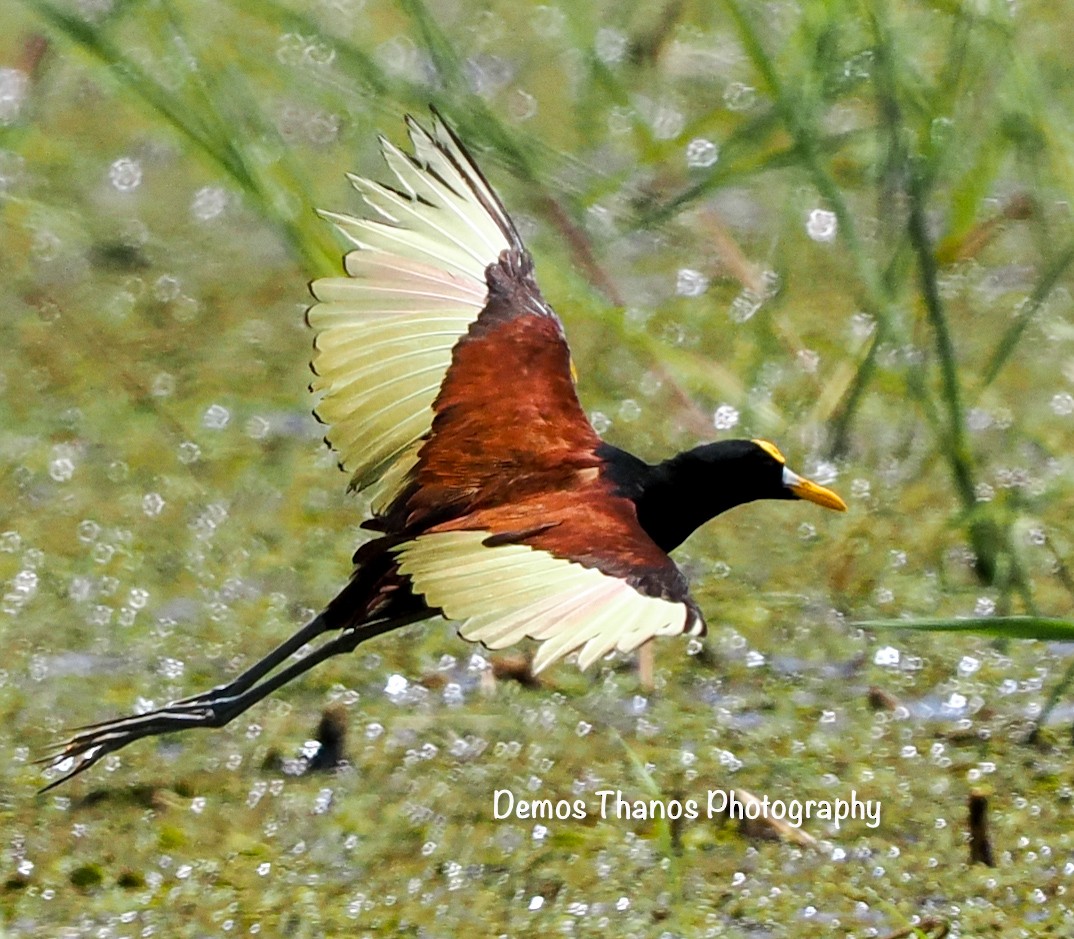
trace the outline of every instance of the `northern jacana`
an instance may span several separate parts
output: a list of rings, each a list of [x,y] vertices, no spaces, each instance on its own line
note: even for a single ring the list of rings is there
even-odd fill
[[[535,673],[576,650],[583,669],[615,650],[629,652],[654,636],[703,635],[705,623],[682,572],[668,555],[701,524],[737,505],[759,499],[803,499],[841,511],[847,507],[835,493],[791,472],[777,447],[764,440],[732,440],[705,444],[654,466],[602,441],[588,421],[575,391],[570,354],[560,320],[544,300],[533,277],[533,263],[504,207],[456,135],[435,113],[431,132],[407,118],[412,155],[382,139],[383,156],[396,179],[393,187],[350,177],[375,216],[362,218],[324,213],[354,247],[345,257],[346,276],[317,280],[307,320],[316,333],[311,390],[321,397],[315,411],[355,490],[370,490],[372,515],[363,526],[380,534],[357,549],[351,580],[317,617],[231,682],[150,712],[85,727],[45,761],[61,774],[54,786],[138,738],[191,728],[222,726],[276,689],[324,660],[408,623],[439,617],[455,622],[462,637],[498,650],[527,637],[541,642],[532,664]],[[310,641],[334,633],[302,658],[283,664]]]

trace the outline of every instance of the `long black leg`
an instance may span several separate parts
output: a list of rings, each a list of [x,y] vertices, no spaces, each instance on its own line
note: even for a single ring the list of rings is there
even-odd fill
[[[169,711],[180,705],[210,702],[222,697],[231,697],[246,690],[304,646],[332,627],[324,611],[311,620],[290,637],[231,681],[200,693],[172,702],[160,711]],[[113,719],[79,726],[70,729],[81,732],[115,726],[118,719]]]
[[[322,623],[317,630],[311,629],[321,617],[316,618],[232,682],[199,695],[189,697],[141,715],[134,715],[90,726],[57,746],[58,752],[39,761],[59,770],[64,774],[41,789],[42,793],[86,770],[105,756],[141,738],[198,727],[221,727],[274,691],[330,657],[351,651],[364,641],[391,630],[427,617],[427,610],[347,629],[278,673],[259,683],[257,681],[289,655],[325,629]],[[72,767],[66,765],[68,760],[74,761]]]

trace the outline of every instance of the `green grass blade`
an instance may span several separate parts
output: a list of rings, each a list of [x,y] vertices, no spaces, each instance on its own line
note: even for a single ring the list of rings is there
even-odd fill
[[[1048,617],[1015,615],[996,617],[936,618],[873,620],[857,621],[851,625],[867,629],[899,629],[932,632],[966,632],[1009,639],[1053,641],[1074,641],[1074,621]]]
[[[1060,279],[1074,260],[1074,241],[1064,248],[1046,269],[1035,286],[1020,314],[1010,325],[997,343],[985,369],[979,390],[986,388],[993,382],[1017,347],[1026,330],[1042,307]]]

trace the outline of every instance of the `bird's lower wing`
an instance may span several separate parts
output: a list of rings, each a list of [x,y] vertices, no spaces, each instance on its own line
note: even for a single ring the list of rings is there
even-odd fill
[[[478,513],[451,525],[481,526],[434,531],[420,535],[396,549],[400,573],[409,576],[413,589],[460,626],[460,635],[496,650],[528,637],[542,642],[533,663],[535,673],[577,649],[582,669],[614,650],[627,653],[652,637],[704,633],[704,622],[679,569],[641,530],[624,500],[606,499],[589,500],[577,493],[558,493],[533,498],[522,504]],[[540,516],[546,520],[530,533],[509,530]]]

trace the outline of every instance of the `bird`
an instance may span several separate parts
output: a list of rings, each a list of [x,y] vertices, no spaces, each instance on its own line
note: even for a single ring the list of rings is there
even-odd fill
[[[531,667],[535,674],[574,652],[582,670],[613,652],[628,653],[656,636],[705,635],[705,620],[683,573],[669,555],[702,524],[736,506],[761,499],[803,499],[842,512],[847,506],[836,493],[792,471],[775,443],[757,438],[709,441],[654,465],[600,439],[576,395],[576,375],[562,322],[543,297],[534,277],[534,262],[499,197],[449,123],[434,108],[429,126],[406,116],[410,153],[380,137],[381,154],[394,179],[390,185],[349,175],[366,208],[360,216],[321,211],[348,243],[343,275],[314,280],[306,318],[315,335],[310,389],[317,397],[314,412],[354,491],[368,495],[370,538],[354,552],[352,576],[320,613],[254,665],[224,684],[144,713],[81,727],[42,759],[55,787],[137,739],[198,727],[218,728],[319,663],[402,626],[428,620],[448,620],[463,638],[496,651],[528,638],[538,643]]]

